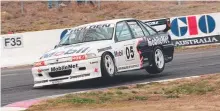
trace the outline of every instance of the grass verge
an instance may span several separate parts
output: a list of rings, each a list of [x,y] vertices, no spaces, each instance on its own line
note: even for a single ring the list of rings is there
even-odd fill
[[[220,97],[215,95],[220,95],[220,72],[219,74],[204,76],[204,77],[189,79],[183,79],[170,82],[163,82],[161,83],[155,82],[147,84],[139,84],[127,86],[123,86],[102,90],[86,92],[84,93],[70,94],[60,97],[43,101],[39,104],[33,106],[25,111],[46,111],[48,110],[53,111],[57,111],[65,109],[65,111],[78,110],[105,110],[109,109],[118,110],[130,110],[136,106],[139,106],[140,110],[144,110],[144,107],[149,105],[153,102],[157,102],[158,107],[162,107],[167,104],[172,104],[177,103],[181,104],[184,100],[189,102],[199,98],[202,100],[201,98],[208,97],[202,101],[208,102],[210,98],[214,95],[219,101]],[[176,101],[173,103],[162,103],[165,101]],[[125,106],[130,104],[134,105],[125,107]],[[155,110],[159,108],[155,108],[151,110]],[[194,102],[190,105],[195,104]],[[114,106],[114,108],[111,107]]]

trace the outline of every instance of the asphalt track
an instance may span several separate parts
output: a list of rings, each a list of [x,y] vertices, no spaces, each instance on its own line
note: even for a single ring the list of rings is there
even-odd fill
[[[1,80],[1,106],[3,106],[14,102],[31,99],[47,96],[50,96],[60,94],[73,92],[93,89],[109,87],[120,85],[131,84],[135,83],[148,82],[152,81],[169,79],[182,77],[202,75],[207,74],[220,72],[220,48],[218,48],[202,50],[203,51],[187,51],[176,53],[173,61],[167,64],[163,73],[156,75],[150,75],[144,70],[135,71],[122,73],[114,79],[110,81],[104,81],[101,79],[96,79],[85,81],[67,84],[59,86],[53,87],[48,87],[41,89],[32,89],[33,83],[33,79],[31,73],[30,67],[22,68],[6,69],[2,69]]]

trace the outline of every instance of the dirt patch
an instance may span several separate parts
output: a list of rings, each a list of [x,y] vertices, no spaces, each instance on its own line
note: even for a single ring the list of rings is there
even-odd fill
[[[148,84],[139,84],[127,86],[122,86],[115,88],[106,89],[104,90],[92,91],[84,93],[74,94],[69,94],[65,96],[52,99],[46,100],[37,105],[31,107],[26,111],[48,111],[46,110],[55,111],[61,111],[59,110],[68,111],[76,110],[81,111],[88,111],[86,110],[95,111],[145,111],[146,109],[152,111],[164,110],[165,111],[198,111],[196,110],[205,111],[220,111],[220,73],[216,74],[203,76],[199,78],[183,79],[178,80],[171,82],[165,82],[161,83],[155,82]]]
[[[11,31],[17,33],[19,32],[34,31],[50,29],[65,28],[92,22],[110,19],[130,17],[140,19],[145,19],[143,20],[149,19],[169,17],[176,16],[181,16],[195,14],[199,14],[216,12],[220,12],[220,2],[216,1],[205,2],[199,1],[182,1],[182,5],[177,5],[177,1],[163,1],[165,2],[157,1],[151,1],[145,2],[147,1],[132,2],[134,1],[121,2],[111,1],[113,2],[102,1],[100,11],[96,5],[95,7],[88,5],[82,5],[78,6],[73,0],[70,5],[57,9],[53,8],[48,10],[46,1],[27,1],[23,2],[24,4],[24,14],[21,13],[21,1],[1,1],[1,22],[2,26],[1,34],[5,34]]]

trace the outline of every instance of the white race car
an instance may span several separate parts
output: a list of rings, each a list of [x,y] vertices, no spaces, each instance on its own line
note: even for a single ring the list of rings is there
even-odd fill
[[[44,54],[34,65],[32,69],[32,73],[34,78],[34,87],[40,87],[48,85],[58,84],[78,81],[101,77],[109,78],[114,77],[117,73],[125,71],[140,69],[146,69],[146,71],[152,74],[159,73],[163,71],[166,63],[172,61],[173,57],[174,47],[168,34],[164,32],[158,32],[146,24],[140,21],[135,19],[130,18],[128,19],[119,19],[97,22],[76,27],[70,30],[54,49]]]

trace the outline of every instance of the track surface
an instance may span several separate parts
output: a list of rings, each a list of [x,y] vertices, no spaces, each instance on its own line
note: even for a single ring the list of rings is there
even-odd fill
[[[2,95],[1,106],[3,106],[15,102],[24,100],[37,98],[41,97],[73,92],[86,90],[93,89],[102,88],[120,85],[130,84],[135,83],[148,82],[158,80],[162,80],[181,77],[201,75],[220,72],[220,48],[213,49],[209,49],[202,51],[190,51],[175,53],[174,60],[170,63],[166,64],[164,72],[158,75],[151,75],[147,74],[144,70],[135,71],[122,73],[114,79],[110,81],[104,81],[100,79],[96,79],[85,81],[67,84],[56,87],[49,87],[42,89],[32,89],[33,83],[33,79],[31,73],[30,67],[23,68],[7,69],[2,69],[1,79]]]

